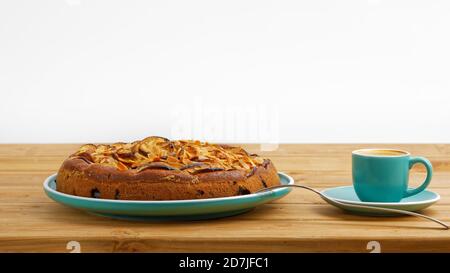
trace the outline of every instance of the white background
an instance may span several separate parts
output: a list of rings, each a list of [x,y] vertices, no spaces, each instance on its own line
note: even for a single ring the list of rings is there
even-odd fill
[[[384,1],[380,0],[336,1],[260,1],[86,1],[82,0],[24,1],[0,1],[0,143],[23,142],[79,142],[128,141],[152,135],[238,142],[450,142],[450,1]]]

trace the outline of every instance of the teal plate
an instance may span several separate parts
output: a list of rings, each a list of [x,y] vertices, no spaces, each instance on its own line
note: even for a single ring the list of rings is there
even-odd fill
[[[331,204],[349,212],[365,215],[382,216],[398,216],[398,214],[396,213],[378,212],[368,209],[345,206],[345,204],[351,204],[397,209],[409,211],[417,211],[422,210],[430,206],[439,200],[440,198],[439,194],[428,190],[423,191],[415,195],[403,199],[399,202],[394,202],[390,203],[386,202],[364,202],[359,199],[355,192],[353,186],[345,186],[341,187],[330,188],[322,191],[325,196],[331,198],[344,204],[341,205],[330,203]]]
[[[218,198],[187,200],[147,201],[121,200],[101,199],[82,197],[66,194],[56,191],[56,174],[48,177],[43,184],[45,193],[53,200],[64,205],[91,213],[97,215],[127,220],[159,221],[176,220],[199,220],[225,217],[240,214],[248,211],[258,206],[278,199],[288,194],[292,190],[289,188],[281,188],[255,194]],[[280,172],[278,174],[282,184],[294,184],[294,180],[289,176]]]

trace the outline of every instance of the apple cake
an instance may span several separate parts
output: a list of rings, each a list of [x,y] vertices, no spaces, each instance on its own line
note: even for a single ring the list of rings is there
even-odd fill
[[[130,143],[116,143],[108,145],[102,144],[98,145],[88,144],[82,146],[65,160],[59,170],[56,179],[57,191],[68,194],[79,196],[106,199],[131,200],[180,200],[225,197],[243,195],[252,193],[264,187],[279,185],[280,181],[276,169],[270,160],[248,152],[240,147],[189,140],[180,140],[172,141],[162,137],[154,136]]]

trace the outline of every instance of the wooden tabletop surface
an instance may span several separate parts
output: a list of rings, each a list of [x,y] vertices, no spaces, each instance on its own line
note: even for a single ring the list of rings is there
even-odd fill
[[[369,252],[367,246],[369,241],[378,241],[382,252],[426,252],[441,251],[450,252],[450,231],[441,229],[433,223],[414,217],[365,217],[348,214],[327,204],[314,194],[300,189],[294,189],[289,195],[275,202],[261,206],[250,212],[234,217],[206,221],[151,223],[147,222],[130,222],[98,217],[60,205],[48,198],[43,191],[42,184],[46,177],[56,172],[63,160],[80,145],[76,144],[15,145],[0,145],[0,252],[68,252],[66,246],[69,241],[79,241],[82,252],[128,252],[135,251],[158,252]],[[377,145],[369,144],[347,145],[304,145],[291,144],[279,146],[277,150],[269,152],[259,152],[259,145],[243,145],[250,151],[259,153],[272,159],[278,169],[292,176],[299,183],[320,189],[351,184],[351,150],[367,147],[392,147],[408,150],[413,154],[428,157],[433,164],[435,172],[429,189],[441,194],[441,200],[422,213],[450,223],[450,145]],[[425,176],[425,168],[418,166],[413,168],[411,175],[412,185],[418,185]]]

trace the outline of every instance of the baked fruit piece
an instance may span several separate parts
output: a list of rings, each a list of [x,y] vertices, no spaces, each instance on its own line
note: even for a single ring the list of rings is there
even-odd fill
[[[149,137],[142,140],[129,143],[117,143],[109,145],[99,145],[89,144],[81,146],[77,151],[64,161],[57,174],[57,191],[72,195],[105,199],[134,200],[179,200],[223,197],[243,195],[252,193],[262,188],[281,184],[276,169],[270,160],[261,157],[255,154],[250,154],[240,147],[185,140],[171,141],[162,137]]]

